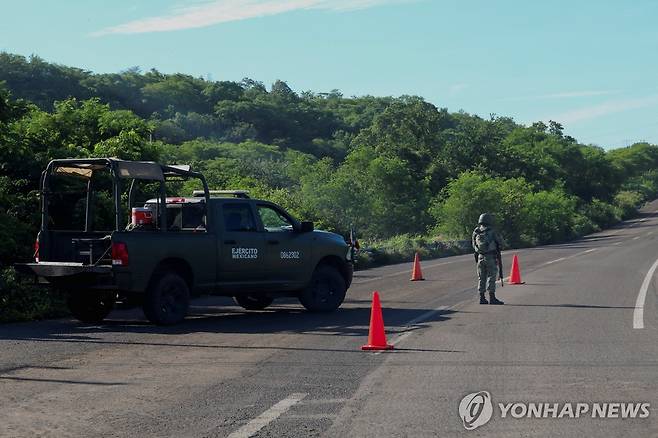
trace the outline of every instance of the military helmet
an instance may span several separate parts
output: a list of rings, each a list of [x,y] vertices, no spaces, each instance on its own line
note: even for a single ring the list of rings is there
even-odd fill
[[[478,224],[485,225],[493,225],[494,221],[494,218],[492,214],[488,213],[484,213],[480,215],[478,222]]]

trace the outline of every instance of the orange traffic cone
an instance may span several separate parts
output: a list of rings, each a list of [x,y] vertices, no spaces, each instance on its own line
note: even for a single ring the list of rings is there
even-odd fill
[[[513,257],[511,270],[509,284],[524,284],[521,280],[520,268],[519,267],[518,257],[519,256],[515,255]]]
[[[381,307],[379,296],[379,294],[376,290],[373,294],[368,341],[368,344],[361,347],[362,350],[386,350],[393,349],[393,345],[387,344]]]
[[[422,281],[424,280],[421,269],[420,260],[418,252],[416,252],[414,260],[412,272],[411,281]]]

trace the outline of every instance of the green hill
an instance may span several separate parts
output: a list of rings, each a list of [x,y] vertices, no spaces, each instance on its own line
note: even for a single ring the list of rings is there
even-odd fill
[[[329,93],[295,92],[282,80],[268,87],[254,80],[213,82],[183,74],[163,74],[155,70],[143,73],[136,68],[116,74],[101,74],[0,52],[0,138],[2,142],[0,184],[2,207],[0,211],[0,233],[11,243],[0,249],[0,260],[4,265],[29,256],[29,246],[36,229],[36,191],[39,172],[51,158],[112,155],[130,159],[153,159],[168,162],[186,162],[205,172],[211,185],[218,188],[244,188],[280,202],[302,218],[316,221],[322,227],[345,233],[352,223],[364,238],[372,240],[402,235],[439,235],[451,238],[464,238],[481,210],[499,213],[503,235],[511,245],[529,245],[567,239],[604,226],[631,214],[636,206],[657,194],[658,146],[644,144],[611,151],[579,143],[554,122],[520,126],[510,118],[492,115],[489,119],[436,107],[419,97],[346,97],[336,90]]]

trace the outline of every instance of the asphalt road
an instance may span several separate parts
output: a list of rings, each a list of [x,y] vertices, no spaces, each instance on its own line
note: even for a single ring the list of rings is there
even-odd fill
[[[658,437],[658,297],[654,275],[646,276],[658,258],[658,203],[651,203],[638,218],[576,242],[504,253],[504,264],[509,268],[512,254],[519,254],[524,285],[507,285],[497,293],[506,306],[477,305],[472,255],[423,261],[424,282],[409,282],[410,263],[358,272],[345,305],[331,315],[308,314],[295,302],[277,303],[266,311],[247,312],[223,299],[209,298],[196,301],[192,316],[178,326],[167,328],[149,326],[139,310],[115,310],[104,325],[83,325],[67,319],[0,326],[0,436],[69,436],[276,437],[299,436],[355,437],[534,436]],[[573,403],[614,403],[650,403],[648,418],[568,418],[526,418],[502,417],[499,403]],[[366,342],[372,290],[380,291],[388,337],[397,349],[382,353],[362,352],[359,347]],[[476,430],[466,431],[457,408],[464,395],[487,390],[493,401],[493,419]]]

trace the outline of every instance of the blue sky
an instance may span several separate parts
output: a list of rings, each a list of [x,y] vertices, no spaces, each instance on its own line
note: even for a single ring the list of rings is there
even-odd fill
[[[614,1],[551,1],[341,0],[116,0],[18,1],[2,0],[3,22],[0,32],[0,50],[26,55],[37,54],[47,60],[100,72],[116,72],[132,66],[169,72],[182,72],[215,80],[239,80],[246,76],[270,84],[277,79],[285,80],[295,90],[329,91],[337,88],[347,95],[419,95],[440,107],[487,116],[491,113],[509,116],[522,123],[553,119],[564,124],[566,132],[583,142],[611,148],[642,140],[658,143],[658,2],[652,0]]]

